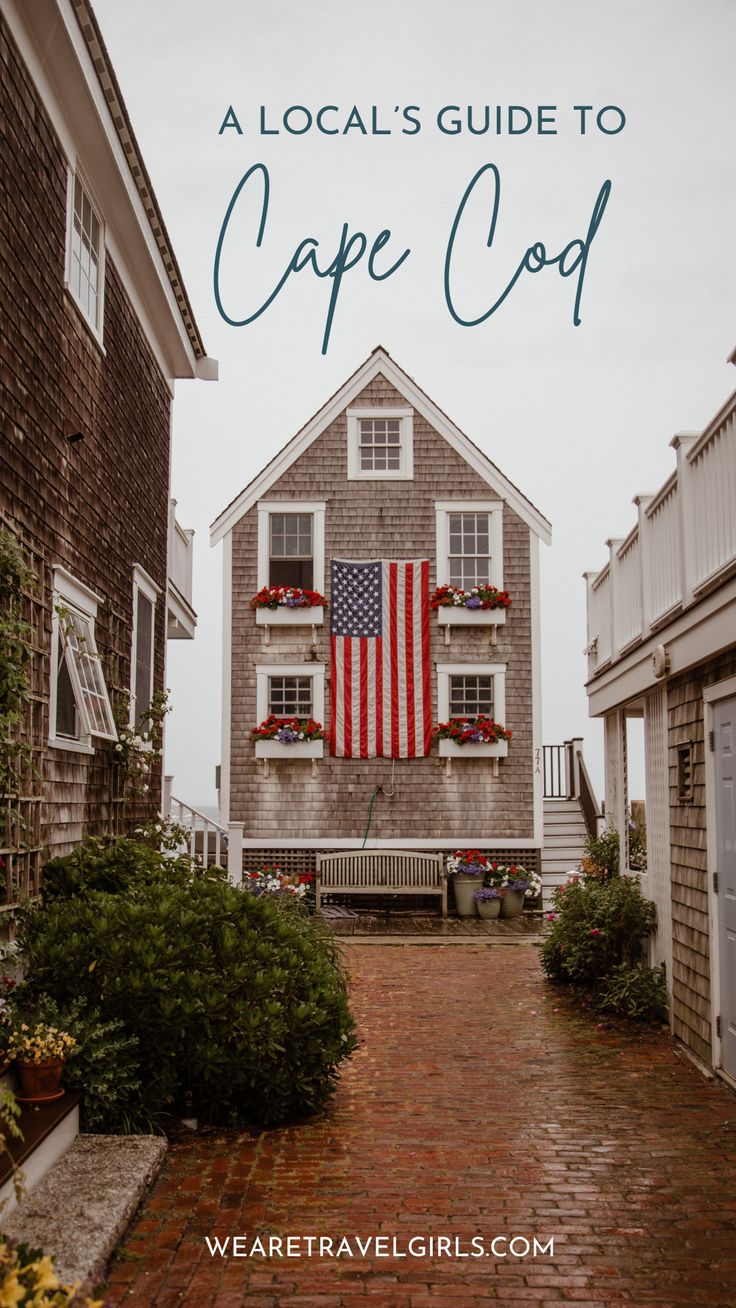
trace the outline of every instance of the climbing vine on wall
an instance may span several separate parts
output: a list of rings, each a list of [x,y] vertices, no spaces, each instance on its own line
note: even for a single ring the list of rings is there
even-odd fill
[[[36,576],[27,563],[21,546],[13,534],[4,527],[0,527],[0,812],[7,813],[9,798],[13,796],[17,787],[17,762],[21,747],[15,738],[17,729],[21,723],[24,705],[29,693],[29,673],[30,655],[28,644],[30,629],[24,618],[24,592],[35,588]]]

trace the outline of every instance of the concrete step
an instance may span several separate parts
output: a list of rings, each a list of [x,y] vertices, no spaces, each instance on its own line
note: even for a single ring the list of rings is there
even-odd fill
[[[70,1147],[79,1134],[79,1092],[66,1092],[61,1098],[44,1103],[21,1104],[21,1113],[17,1123],[22,1134],[19,1138],[9,1137],[8,1150],[0,1159],[0,1202],[4,1216],[13,1211],[17,1204],[13,1176],[13,1164],[22,1171],[26,1193],[30,1193]]]
[[[8,1219],[3,1214],[3,1231],[14,1239],[53,1254],[55,1269],[62,1282],[82,1281],[95,1285],[103,1278],[106,1265],[162,1165],[167,1146],[164,1138],[156,1136],[112,1136],[80,1135],[40,1182],[21,1202]]]

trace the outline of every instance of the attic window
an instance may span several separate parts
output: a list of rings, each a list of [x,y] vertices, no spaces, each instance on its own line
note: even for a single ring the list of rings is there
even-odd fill
[[[407,480],[413,478],[413,410],[382,406],[371,409],[348,409],[348,480]]]

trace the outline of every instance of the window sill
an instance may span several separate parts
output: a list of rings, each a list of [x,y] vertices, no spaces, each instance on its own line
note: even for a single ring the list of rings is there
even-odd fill
[[[324,619],[324,607],[318,605],[311,607],[290,608],[286,606],[281,606],[275,609],[259,608],[255,610],[256,625],[267,626],[275,625],[300,626],[312,626],[323,625]]]
[[[445,606],[437,609],[438,625],[442,626],[453,625],[502,625],[506,623],[506,609],[502,608],[484,610],[480,609],[469,609],[463,606]]]
[[[347,481],[404,481],[413,480],[413,471],[390,470],[390,471],[371,470],[369,471],[354,471],[348,474]]]
[[[319,739],[310,741],[300,741],[289,744],[285,744],[274,740],[256,740],[255,745],[255,757],[263,759],[315,759],[323,757],[324,749],[324,740]]]
[[[94,755],[95,751],[94,747],[83,740],[78,740],[67,738],[49,737],[47,743],[50,748],[58,749],[64,751],[89,755]]]
[[[507,757],[509,741],[499,741],[494,744],[482,743],[469,743],[461,746],[448,739],[439,739],[438,744],[438,752],[440,757],[453,758],[467,758],[472,760],[480,758],[498,758]]]

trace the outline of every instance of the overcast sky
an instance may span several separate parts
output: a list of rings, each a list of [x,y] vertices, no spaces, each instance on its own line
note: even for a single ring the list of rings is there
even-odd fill
[[[595,779],[601,783],[600,730],[586,718],[584,570],[604,565],[606,537],[625,535],[636,519],[632,496],[657,489],[675,465],[668,442],[676,431],[701,429],[736,386],[736,371],[724,361],[735,343],[736,215],[733,138],[736,5],[730,0],[459,0],[378,0],[359,5],[352,0],[219,0],[95,0],[95,8],[168,226],[209,354],[220,360],[220,383],[178,383],[172,484],[181,524],[196,529],[195,604],[200,619],[196,642],[170,642],[168,679],[175,702],[166,746],[176,794],[191,803],[212,803],[220,733],[221,549],[209,550],[208,524],[379,342],[553,522],[553,546],[542,550],[544,739],[550,743],[583,734]],[[240,177],[257,161],[270,170],[271,204],[262,248],[255,250],[256,192],[237,212],[223,264],[223,300],[231,317],[245,317],[271,292],[301,239],[317,237],[323,266],[334,259],[343,222],[372,239],[385,227],[393,231],[378,268],[412,249],[401,268],[385,282],[372,282],[361,262],[342,282],[327,355],[320,353],[331,283],[305,271],[290,280],[271,308],[252,325],[233,329],[219,317],[213,295],[213,256],[224,213]],[[471,329],[453,322],[443,296],[443,266],[448,237],[461,196],[477,169],[492,161],[501,178],[497,232],[492,250],[485,249],[490,189],[470,203],[459,238],[454,284],[460,316],[478,317],[500,296],[528,245],[542,240],[551,257],[586,233],[599,187],[610,178],[612,194],[589,253],[578,328],[572,322],[577,276],[562,279],[554,266],[524,277],[490,320]],[[435,115],[445,105],[472,106],[478,124],[486,106],[556,106],[557,135],[440,134]],[[391,134],[258,134],[261,105],[269,127],[277,126],[290,106],[337,106],[324,125],[344,128],[354,105],[370,128],[371,107]],[[621,133],[580,132],[573,105],[620,106],[627,118]],[[400,136],[395,106],[419,105],[420,133]],[[244,130],[217,134],[230,104]]]

